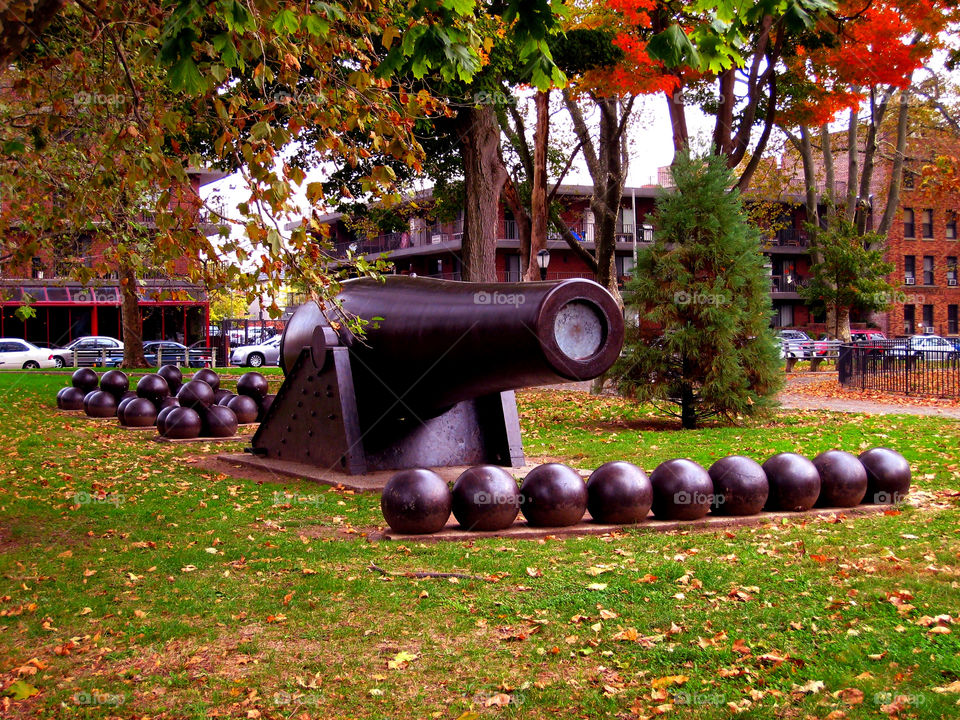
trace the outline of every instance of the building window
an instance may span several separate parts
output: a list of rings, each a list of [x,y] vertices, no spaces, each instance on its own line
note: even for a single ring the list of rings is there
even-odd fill
[[[934,256],[924,256],[923,261],[923,284],[931,286],[935,284],[934,269]]]
[[[922,314],[924,331],[932,330],[934,323],[934,306],[931,304],[925,304],[922,308]]]
[[[904,255],[904,266],[905,284],[910,285],[914,285],[916,281],[915,272],[916,274],[915,256],[911,255]]]
[[[903,225],[904,229],[903,233],[905,238],[912,238],[916,237],[915,232],[915,216],[913,208],[904,208],[903,213]]]
[[[904,305],[904,334],[911,335],[915,334],[915,305]]]
[[[913,190],[915,187],[915,173],[909,170],[903,170],[903,181],[902,185],[904,189]]]
[[[958,286],[957,263],[957,256],[947,256],[946,261],[946,277],[948,286]]]
[[[945,234],[946,239],[951,240],[957,240],[957,211],[953,210],[948,210],[946,215]]]
[[[922,211],[922,237],[925,239],[929,239],[933,238],[933,209],[926,209]]]
[[[947,315],[948,319],[947,323],[948,327],[948,335],[954,335],[960,333],[960,328],[958,328],[958,304],[952,304],[947,306]]]

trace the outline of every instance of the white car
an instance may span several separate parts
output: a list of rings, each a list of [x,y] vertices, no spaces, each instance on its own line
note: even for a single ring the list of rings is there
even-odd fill
[[[960,356],[960,354],[951,342],[939,335],[914,335],[909,340],[909,354],[915,357],[920,357],[929,361],[948,361]]]
[[[230,361],[233,366],[240,366],[261,367],[265,365],[279,365],[279,359],[281,335],[277,335],[262,343],[254,345],[241,346],[232,350]]]
[[[75,339],[64,347],[55,351],[55,359],[59,359],[58,367],[73,365],[74,349],[78,352],[77,361],[78,366],[95,365],[102,365],[101,358],[111,359],[111,357],[122,356],[124,347],[122,341],[106,336],[82,336]]]
[[[21,369],[53,368],[58,367],[52,350],[40,348],[22,339],[10,338],[1,338],[0,343],[0,369],[8,369],[12,368]]]

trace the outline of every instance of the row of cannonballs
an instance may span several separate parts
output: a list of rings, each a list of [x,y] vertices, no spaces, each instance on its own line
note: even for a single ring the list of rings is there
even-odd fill
[[[892,504],[901,501],[910,490],[911,466],[901,454],[886,448],[874,448],[858,456],[839,450],[826,451],[812,460],[791,452],[775,455],[761,465],[746,456],[734,455],[717,460],[708,470],[688,459],[671,459],[660,464],[648,477],[640,467],[625,461],[609,462],[596,469],[585,483],[577,472],[564,464],[550,463],[533,468],[519,488],[514,478],[500,467],[487,465],[470,468],[459,476],[451,490],[443,479],[431,470],[415,469],[398,472],[388,481],[381,495],[381,511],[389,526],[398,533],[425,534],[437,532],[447,524],[451,511],[463,530],[496,531],[511,527],[520,511],[531,527],[562,527],[578,524],[588,509],[596,523],[621,525],[642,522],[652,510],[654,517],[663,520],[698,520],[712,512],[717,515],[746,516],[766,511],[807,511],[815,506],[845,508],[865,503]]]
[[[235,435],[239,424],[258,422],[272,405],[274,396],[268,394],[268,382],[262,374],[255,372],[245,373],[237,379],[237,394],[220,388],[221,377],[210,369],[200,369],[185,383],[181,370],[174,365],[164,365],[156,373],[143,376],[137,383],[135,391],[131,391],[129,377],[120,370],[110,370],[100,377],[90,368],[81,368],[73,374],[70,387],[62,389],[57,396],[57,406],[64,410],[84,410],[88,416],[102,418],[117,417],[122,425],[130,427],[157,427],[159,434],[170,439],[186,439],[200,437],[231,437]]]

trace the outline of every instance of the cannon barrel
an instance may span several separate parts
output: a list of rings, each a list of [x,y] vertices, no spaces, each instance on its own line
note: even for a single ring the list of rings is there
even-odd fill
[[[623,314],[610,293],[597,283],[583,279],[527,283],[468,283],[402,276],[388,276],[382,280],[363,278],[344,282],[340,298],[343,314],[368,321],[362,338],[345,338],[350,348],[355,391],[361,416],[420,414],[427,418],[444,412],[456,403],[511,389],[595,378],[610,368],[620,353],[624,334]],[[316,356],[318,330],[330,325],[315,302],[301,306],[289,321],[281,341],[280,364],[288,374],[305,346],[313,348]],[[341,325],[343,318],[328,310],[327,314]]]

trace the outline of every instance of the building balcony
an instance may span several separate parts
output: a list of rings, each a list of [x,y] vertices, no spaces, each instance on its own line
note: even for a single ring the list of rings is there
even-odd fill
[[[798,253],[804,253],[808,251],[809,247],[809,237],[806,231],[794,228],[785,228],[777,231],[772,237],[765,238],[764,243],[764,249],[768,252],[781,254]]]
[[[806,285],[806,279],[794,275],[771,275],[771,296],[778,299],[800,299],[799,290]]]

